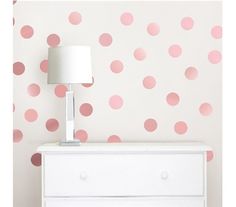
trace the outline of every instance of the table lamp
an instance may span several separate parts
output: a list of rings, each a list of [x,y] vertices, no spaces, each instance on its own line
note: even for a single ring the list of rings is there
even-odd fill
[[[69,89],[66,93],[66,134],[65,139],[60,142],[61,145],[80,145],[80,141],[74,139],[74,122],[75,112],[74,97],[74,93],[72,89],[72,84],[77,83],[92,83],[91,55],[90,47],[76,45],[72,46],[65,46],[49,48],[48,51],[48,84],[69,84]]]

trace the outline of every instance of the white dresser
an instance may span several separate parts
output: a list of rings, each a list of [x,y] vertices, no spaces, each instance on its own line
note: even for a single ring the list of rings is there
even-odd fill
[[[159,143],[88,143],[79,146],[60,146],[56,143],[48,144],[39,147],[38,151],[42,153],[42,206],[45,207],[207,207],[207,175],[206,152],[211,149],[207,146],[201,143],[180,143],[161,142]]]

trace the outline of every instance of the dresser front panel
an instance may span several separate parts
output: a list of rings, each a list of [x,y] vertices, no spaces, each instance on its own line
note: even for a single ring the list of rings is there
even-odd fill
[[[202,196],[204,193],[204,158],[203,153],[183,154],[130,154],[126,153],[120,154],[77,154],[63,153],[55,154],[44,154],[44,196],[52,196],[57,197],[62,196]],[[199,207],[199,205],[187,205],[183,203],[178,204],[168,203],[160,207]],[[64,205],[60,204],[52,204],[47,204],[47,207],[60,207]],[[67,207],[77,207],[73,202]],[[94,205],[87,204],[82,206],[90,207]],[[128,207],[134,205],[121,204]],[[151,202],[150,207],[155,206]]]
[[[128,198],[114,198],[110,199],[108,198],[98,199],[95,198],[91,199],[82,199],[78,200],[74,199],[50,199],[45,201],[45,207],[204,207],[204,200],[202,199],[196,199],[192,198],[192,199],[188,198],[184,199],[170,199],[172,198],[164,199],[158,199],[136,198],[132,199]]]

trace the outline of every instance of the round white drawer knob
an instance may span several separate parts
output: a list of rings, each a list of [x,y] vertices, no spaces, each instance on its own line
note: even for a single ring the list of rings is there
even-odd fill
[[[161,173],[161,179],[163,180],[167,180],[169,175],[168,176],[168,172],[164,171],[162,172]]]
[[[80,179],[83,180],[87,180],[88,176],[86,172],[81,172],[80,175]]]

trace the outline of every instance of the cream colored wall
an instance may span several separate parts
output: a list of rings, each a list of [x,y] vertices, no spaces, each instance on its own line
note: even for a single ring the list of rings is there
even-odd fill
[[[221,25],[221,3],[217,2],[98,2],[38,2],[15,2],[14,7],[14,62],[22,62],[25,67],[23,74],[20,67],[15,64],[14,75],[14,172],[14,207],[40,207],[40,158],[35,155],[37,147],[42,143],[57,141],[64,136],[64,98],[57,95],[63,93],[63,87],[58,87],[56,96],[55,91],[56,86],[46,84],[47,74],[40,69],[40,62],[47,58],[47,37],[51,34],[57,34],[60,38],[60,45],[79,44],[91,45],[93,53],[93,68],[94,84],[89,88],[75,84],[74,89],[76,93],[76,130],[82,130],[88,134],[77,133],[78,138],[86,142],[129,141],[169,141],[178,140],[182,141],[201,140],[213,147],[214,157],[208,164],[208,179],[209,207],[221,207],[221,108],[222,90],[221,81],[222,75],[221,62],[214,64],[209,61],[208,56],[211,51],[221,51],[221,39],[212,36],[211,31],[215,25]],[[119,95],[123,101],[122,107],[114,110],[109,104],[109,99],[114,95]],[[99,42],[99,36],[104,33],[109,33],[112,37],[112,44],[104,48]],[[169,55],[168,50],[173,43],[181,46],[182,52],[179,57],[174,58]],[[147,31],[147,26],[152,22],[158,23],[161,31],[155,36],[151,36]],[[124,67],[120,73],[111,72],[110,65],[113,60],[121,60]],[[123,25],[120,20],[120,16],[125,12],[131,12],[134,21],[129,25]],[[81,23],[75,25],[71,24],[68,18],[73,11],[79,12],[82,17]],[[186,79],[185,71],[190,66],[196,67],[198,74],[195,80]],[[165,97],[172,92],[178,93],[179,103],[173,106],[168,104]],[[152,76],[156,82],[156,86],[149,90],[143,86],[143,79],[147,76]],[[191,17],[194,23],[192,29],[186,30],[181,26],[181,20],[185,17]],[[144,126],[145,120],[153,118],[157,124],[157,128],[151,132],[146,130]],[[136,60],[133,54],[136,48],[143,48],[147,57],[141,61]],[[79,108],[84,103],[89,103],[93,110],[89,116],[84,116],[86,108],[81,115]],[[184,121],[187,126],[187,131],[180,135],[181,127],[175,131],[175,122]],[[30,34],[30,28],[21,34],[21,30],[24,25],[30,25],[33,30],[33,35]],[[212,110],[203,107],[201,115],[199,108],[205,102],[210,104]],[[46,124],[50,118],[56,119],[59,125],[57,129],[54,122]],[[41,88],[38,94],[38,87],[28,89],[29,84],[36,84]],[[30,113],[24,113],[29,109],[35,109]],[[112,135],[116,135],[118,137],[108,139]],[[214,56],[213,60],[220,58]],[[149,81],[147,85],[153,85]]]

